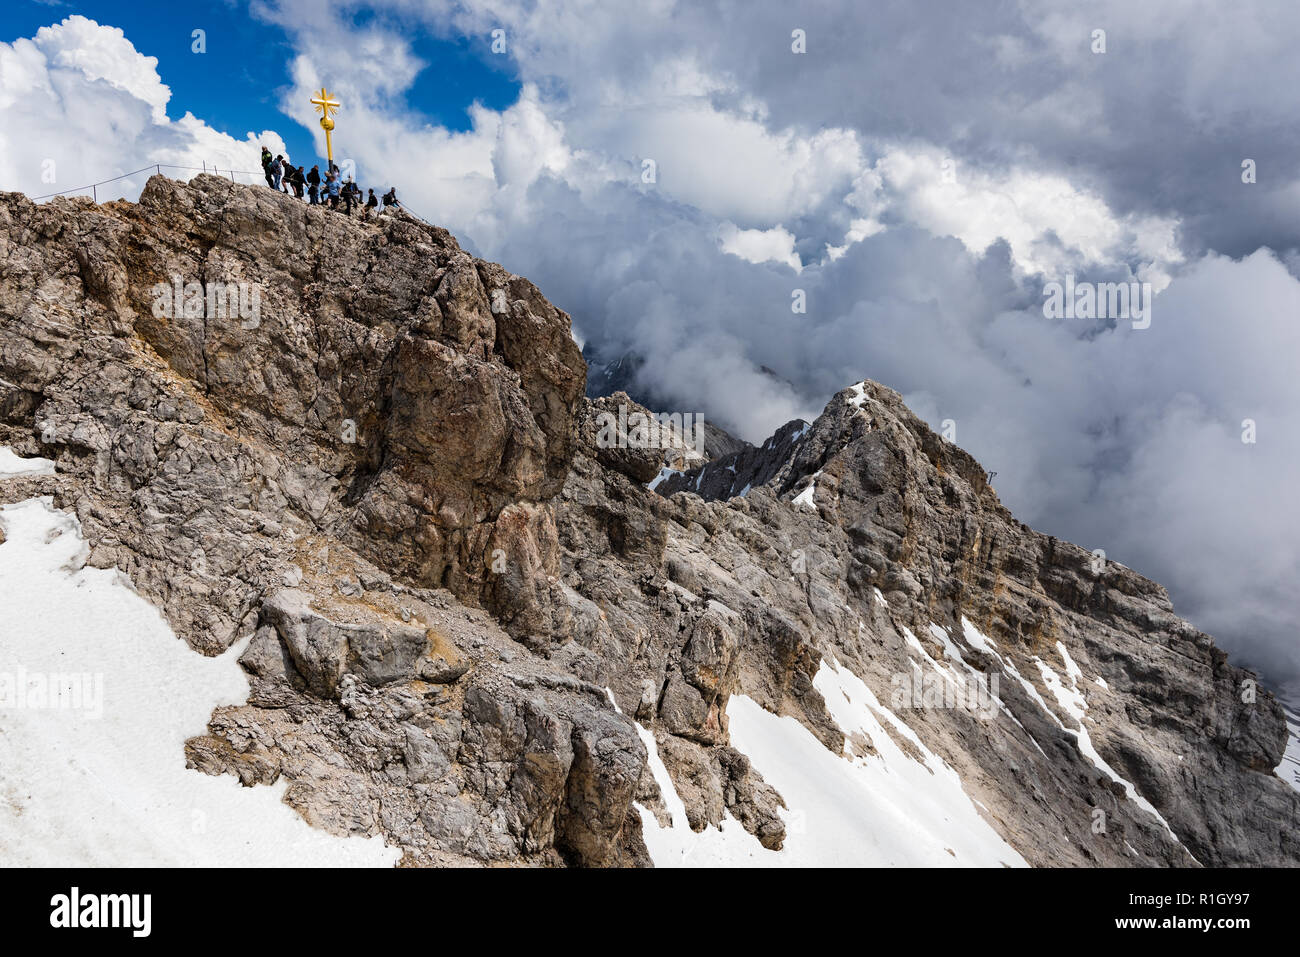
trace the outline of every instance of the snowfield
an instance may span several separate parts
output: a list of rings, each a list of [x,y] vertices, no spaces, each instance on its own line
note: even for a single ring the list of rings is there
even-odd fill
[[[645,840],[655,866],[1028,866],[980,814],[954,770],[933,753],[853,673],[834,662],[823,662],[814,681],[836,723],[848,735],[866,735],[876,752],[862,756],[832,753],[797,719],[772,715],[747,696],[732,695],[727,708],[732,744],[749,757],[754,767],[785,799],[786,842],[780,852],[767,851],[733,819],[696,835],[688,829],[684,806],[657,754],[652,734],[641,728],[642,737],[651,753],[650,766],[673,819],[671,828],[661,827],[649,810],[641,809]],[[904,737],[923,759],[915,761],[894,740]]]
[[[1275,773],[1296,790],[1300,792],[1300,683],[1296,683],[1285,689],[1278,695],[1283,706],[1288,729],[1288,742],[1281,762]]]
[[[740,825],[729,813],[718,828],[709,827],[697,834],[689,828],[685,805],[679,795],[659,754],[653,734],[638,723],[637,730],[648,751],[648,766],[660,790],[664,805],[671,819],[668,826],[661,826],[651,811],[639,804],[635,805],[642,819],[644,841],[651,858],[657,868],[684,867],[735,867],[776,866],[780,862]]]
[[[0,547],[0,850],[0,861],[9,866],[392,866],[400,855],[377,838],[337,838],[309,825],[281,799],[286,785],[245,788],[232,776],[215,777],[185,768],[184,740],[204,732],[213,707],[245,702],[249,687],[237,660],[241,646],[211,660],[192,651],[118,572],[84,567],[88,549],[75,516],[55,510],[49,497],[2,507],[0,517],[7,539]],[[9,449],[0,449],[0,470],[16,474]],[[55,697],[60,688],[77,689],[77,698]]]

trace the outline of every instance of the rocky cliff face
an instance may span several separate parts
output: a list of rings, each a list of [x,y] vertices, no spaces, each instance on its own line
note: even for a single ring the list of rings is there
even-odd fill
[[[187,185],[155,176],[137,204],[0,197],[0,444],[55,460],[57,473],[6,482],[5,500],[46,493],[79,517],[97,566],[121,568],[195,650],[212,655],[240,640],[252,690],[248,703],[220,709],[177,760],[254,785],[288,779],[287,799],[311,822],[335,833],[383,834],[413,864],[482,862],[644,866],[679,801],[693,831],[737,825],[756,854],[777,856],[801,839],[797,810],[731,735],[734,701],[797,721],[828,755],[867,767],[896,752],[934,778],[955,775],[974,820],[1030,864],[1252,864],[1300,862],[1300,796],[1274,775],[1288,737],[1281,707],[1174,612],[1158,584],[1015,522],[971,457],[937,437],[892,392],[868,381],[838,395],[814,424],[791,423],[758,450],[713,433],[703,466],[678,456],[666,474],[664,448],[610,440],[602,413],[637,408],[626,396],[584,398],[585,366],[563,314],[526,280],[465,254],[449,234],[400,214],[365,225],[271,192],[202,175]],[[847,728],[827,675],[860,678],[880,729]],[[233,315],[185,289],[238,288],[259,306]],[[957,693],[982,688],[981,708],[962,707]]]

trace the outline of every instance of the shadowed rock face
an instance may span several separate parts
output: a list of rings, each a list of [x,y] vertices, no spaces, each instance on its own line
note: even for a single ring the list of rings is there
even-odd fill
[[[202,176],[187,185],[155,176],[137,204],[58,200],[43,206],[0,193],[0,444],[56,460],[57,474],[0,482],[5,501],[47,493],[78,515],[98,566],[122,568],[194,649],[212,654],[248,637],[241,659],[253,689],[247,705],[220,708],[185,753],[192,767],[258,784],[288,779],[286,799],[314,824],[336,833],[383,834],[413,864],[647,865],[639,804],[666,824],[666,811],[634,721],[650,731],[696,830],[734,817],[769,851],[786,842],[784,799],[731,742],[726,707],[736,693],[802,722],[837,755],[847,742],[813,682],[824,661],[839,661],[888,702],[897,676],[944,666],[999,679],[1000,708],[990,721],[961,709],[894,706],[927,747],[954,768],[997,832],[1035,865],[1296,864],[1300,797],[1273,775],[1287,737],[1280,707],[1173,611],[1163,589],[1127,569],[1023,527],[1001,506],[976,460],[932,434],[891,391],[869,382],[839,394],[814,424],[792,423],[757,449],[713,433],[704,465],[648,488],[666,452],[601,441],[601,419],[630,398],[584,399],[585,368],[565,316],[528,281],[467,255],[449,234],[399,213],[366,225],[263,189]],[[257,290],[256,316],[222,315],[209,304],[155,311],[157,284],[175,280]],[[1083,725],[1056,692],[1087,699]],[[1107,813],[1105,834],[1091,830],[1098,808]],[[1111,774],[1087,754],[1081,730]]]
[[[679,491],[692,491],[707,500],[724,500],[747,494],[753,487],[770,483],[786,466],[799,444],[809,432],[809,424],[800,420],[793,420],[782,427],[757,448],[746,444],[713,460],[703,466],[668,475],[655,489],[661,495],[670,496]]]

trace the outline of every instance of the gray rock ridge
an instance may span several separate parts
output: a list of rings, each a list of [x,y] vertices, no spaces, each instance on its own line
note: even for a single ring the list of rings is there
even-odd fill
[[[893,678],[934,661],[999,680],[1002,709],[988,722],[962,709],[921,707],[896,712],[955,771],[991,826],[1033,865],[1296,864],[1300,797],[1273,774],[1287,737],[1281,709],[1269,694],[1243,695],[1251,678],[1178,617],[1157,584],[1015,522],[973,458],[934,435],[889,389],[869,382],[838,394],[815,423],[789,423],[769,447],[737,446],[716,435],[695,492],[658,495],[646,488],[663,466],[665,450],[601,444],[598,418],[628,397],[584,398],[585,367],[564,315],[528,281],[466,254],[448,233],[398,214],[367,225],[265,190],[200,175],[188,185],[154,176],[137,204],[60,199],[40,207],[13,193],[0,196],[0,444],[56,460],[56,474],[5,481],[5,500],[48,494],[79,517],[96,566],[121,568],[195,650],[212,655],[240,640],[252,692],[247,704],[220,708],[177,760],[254,785],[287,779],[286,800],[310,822],[336,834],[384,835],[410,865],[647,866],[641,806],[662,824],[666,812],[637,724],[648,731],[696,830],[736,818],[768,854],[787,842],[787,801],[731,739],[726,706],[735,694],[800,721],[835,754],[847,744],[813,680],[829,660],[843,664],[888,702]],[[153,288],[172,281],[252,283],[262,294],[258,322],[211,314],[155,316]],[[1083,723],[1057,698],[1050,675],[1067,691],[1087,684]]]
[[[1091,552],[1032,531],[1003,508],[978,461],[932,432],[891,389],[869,382],[839,392],[767,484],[739,500],[704,502],[689,492],[672,495],[671,507],[692,514],[761,516],[781,530],[747,531],[746,538],[786,541],[815,622],[806,625],[822,653],[855,663],[855,674],[895,675],[903,671],[898,632],[906,626],[941,660],[945,652],[926,634],[931,623],[944,627],[967,664],[986,676],[998,674],[1005,704],[1020,724],[988,753],[968,732],[988,730],[978,721],[962,732],[960,711],[907,711],[916,728],[942,716],[953,726],[936,733],[958,735],[942,752],[967,781],[997,780],[999,805],[1015,801],[1020,817],[1033,819],[1037,801],[1018,800],[1002,786],[1010,780],[1051,804],[1059,823],[1036,822],[1033,831],[1061,831],[1060,813],[1078,801],[1066,819],[1108,802],[1118,786],[1079,754],[1074,721],[1058,706],[1037,663],[1063,676],[1073,665],[1104,682],[1087,689],[1090,740],[1106,763],[1164,816],[1184,847],[1175,846],[1148,813],[1136,812],[1123,824],[1129,848],[1087,839],[1086,827],[1064,832],[1073,842],[1031,863],[1201,864],[1294,863],[1300,850],[1294,837],[1297,798],[1273,773],[1287,739],[1282,710],[1271,694],[1258,690],[1256,677],[1232,666],[1209,638],[1175,615],[1165,589],[1116,562],[1097,563]],[[669,551],[664,563],[684,581],[698,582],[694,566]],[[994,642],[993,650],[977,647],[964,636],[963,618]],[[1044,768],[1039,746],[1070,767]],[[1124,800],[1110,811],[1112,835],[1116,816],[1135,809]],[[856,637],[847,605],[867,625]],[[882,598],[873,604],[864,597],[878,587]]]
[[[155,175],[136,204],[60,200],[41,207],[8,193],[0,203],[6,263],[0,300],[9,322],[9,418],[26,422],[43,446],[132,502],[118,514],[81,516],[97,545],[96,560],[121,567],[159,596],[169,618],[192,646],[215,653],[249,630],[260,602],[308,531],[347,543],[386,569],[427,586],[442,586],[470,601],[510,609],[520,630],[537,614],[529,605],[542,585],[503,581],[490,574],[493,553],[549,570],[547,511],[536,504],[553,496],[564,480],[584,368],[566,316],[549,304],[530,282],[465,254],[447,232],[396,215],[367,226],[271,193],[200,175],[189,186]],[[184,282],[246,284],[261,293],[258,320],[184,314],[174,319],[153,315],[156,285],[176,278]]]
[[[383,834],[412,863],[646,863],[631,802],[646,755],[632,723],[589,685],[526,651],[528,631],[563,628],[552,499],[567,473],[585,371],[568,319],[526,280],[464,254],[450,234],[398,214],[364,224],[272,193],[200,175],[188,185],[153,176],[136,204],[57,200],[41,207],[16,194],[0,194],[0,441],[25,454],[40,450],[56,461],[56,475],[5,483],[5,497],[53,494],[56,506],[75,512],[92,547],[91,565],[120,568],[194,649],[210,655],[249,638],[241,660],[254,688],[248,705],[217,710],[207,734],[188,743],[184,759],[204,772],[237,774],[247,785],[289,778],[287,800],[311,822],[339,834]],[[209,300],[159,316],[157,287],[176,281],[257,288],[258,316],[215,313]]]
[[[745,495],[752,487],[768,484],[785,469],[797,446],[808,433],[810,425],[802,420],[793,420],[781,427],[760,446],[744,445],[732,452],[712,458],[702,465],[669,475],[655,489],[660,495],[670,496],[679,491],[692,491],[707,500],[722,500]]]

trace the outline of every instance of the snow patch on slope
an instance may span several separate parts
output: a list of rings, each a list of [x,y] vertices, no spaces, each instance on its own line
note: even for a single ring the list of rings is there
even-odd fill
[[[667,827],[663,826],[649,809],[638,803],[633,804],[641,817],[644,841],[655,867],[699,867],[760,866],[766,863],[762,858],[773,856],[728,813],[718,828],[708,827],[697,833],[690,830],[686,808],[659,754],[656,740],[652,732],[637,722],[635,727],[648,753],[647,765],[659,789],[665,809],[671,819]],[[606,692],[616,711],[621,712],[611,690],[607,688]]]
[[[1039,669],[1042,679],[1056,699],[1059,706],[1078,723],[1078,731],[1067,727],[1048,706],[1032,683],[1021,675],[1012,662],[1004,658],[997,652],[995,643],[963,616],[961,620],[964,637],[969,644],[996,657],[1002,664],[1006,672],[1019,681],[1028,694],[1044,711],[1058,727],[1075,737],[1080,753],[1109,778],[1123,787],[1128,798],[1157,820],[1177,844],[1181,842],[1164,817],[1139,793],[1134,785],[1119,775],[1096,751],[1085,724],[1087,705],[1086,698],[1078,683],[1085,676],[1064,644],[1058,640],[1056,647],[1064,663],[1070,684],[1068,688],[1058,674],[1037,656],[1032,659]],[[942,629],[932,625],[931,630],[939,639],[947,641]],[[1094,679],[1103,689],[1108,687],[1101,678]]]
[[[850,739],[869,738],[873,750],[863,755],[849,743],[841,755],[829,751],[798,719],[774,715],[745,695],[732,695],[727,708],[732,744],[749,758],[756,771],[783,796],[789,810],[781,812],[788,833],[781,851],[768,851],[729,815],[719,827],[693,833],[687,825],[685,808],[659,755],[653,733],[636,725],[649,754],[648,766],[661,791],[672,824],[664,828],[647,808],[639,806],[646,845],[656,866],[866,867],[871,866],[1028,866],[979,813],[954,770],[927,748],[910,728],[885,707],[857,676],[835,662],[823,662],[814,681],[835,721]],[[895,742],[905,738],[908,752]]]
[[[1046,759],[1047,755],[1034,737],[1023,725],[996,692],[996,688],[984,673],[967,662],[961,651],[951,639],[947,631],[935,623],[931,623],[928,628],[929,633],[939,641],[944,651],[945,663],[940,663],[932,657],[910,629],[904,626],[902,630],[908,646],[929,662],[946,682],[960,686],[964,679],[967,683],[967,689],[982,688],[997,706],[1023,733],[1036,750]],[[963,617],[962,622],[968,642],[979,649],[986,650],[1006,667],[1008,663],[1004,661],[994,648],[992,641],[981,634]],[[913,667],[924,674],[924,667],[908,656]],[[957,670],[956,665],[961,665],[967,676],[965,680]],[[970,638],[973,630],[975,639]]]
[[[664,465],[656,477],[646,484],[647,489],[653,491],[664,481],[672,476],[684,474],[680,470],[676,470]]]
[[[1287,745],[1281,762],[1275,772],[1294,789],[1300,792],[1300,715],[1288,711],[1286,716],[1289,735]]]
[[[18,456],[8,447],[0,447],[0,479],[22,476],[47,475],[55,474],[55,463],[48,459],[36,457],[30,458],[22,458]]]
[[[1275,773],[1297,791],[1300,791],[1300,683],[1283,690],[1278,696],[1283,706],[1288,730],[1288,739],[1282,760]]]
[[[802,491],[793,499],[792,504],[802,506],[816,511],[816,506],[813,499],[816,487],[816,481],[821,475],[823,471],[819,470],[813,474],[809,483],[806,488]]]
[[[1128,798],[1156,819],[1176,843],[1182,844],[1168,823],[1155,807],[1141,795],[1133,784],[1122,777],[1099,755],[1091,741],[1085,722],[1087,705],[1085,696],[1077,685],[1082,673],[1069,654],[1064,644],[1058,641],[1056,647],[1065,664],[1070,683],[1068,688],[1057,673],[1040,659],[1034,658],[1045,684],[1052,692],[1061,708],[1079,724],[1078,730],[1072,729],[1057,721],[1066,732],[1072,734],[1076,739],[1079,750],[1096,768],[1123,787]]]
[[[995,642],[977,629],[966,617],[962,615],[961,622],[964,638],[970,646],[1000,659],[1001,655],[997,652]]]
[[[192,652],[117,571],[83,567],[88,551],[75,516],[55,510],[48,496],[0,508],[7,539],[0,547],[0,664],[9,689],[0,713],[0,859],[19,866],[392,866],[400,855],[377,838],[338,838],[310,826],[282,800],[287,783],[245,789],[234,776],[211,776],[185,768],[184,740],[203,732],[215,706],[245,702],[250,688],[237,660],[241,645],[214,659]],[[18,689],[20,667],[23,686],[52,685],[60,675],[86,675],[85,685],[103,688],[99,718],[92,709],[32,707],[33,699]]]
[[[869,739],[875,751],[858,757],[849,743],[844,754],[835,756],[797,719],[772,715],[747,696],[733,695],[727,709],[733,746],[747,755],[758,772],[782,795],[790,810],[782,814],[788,828],[784,849],[766,856],[792,866],[1026,866],[1022,858],[982,817],[962,787],[957,773],[924,746],[912,730],[882,705],[860,679],[838,663],[823,661],[814,682],[835,721],[850,738],[858,734]],[[913,759],[894,739],[904,738],[922,760]]]

